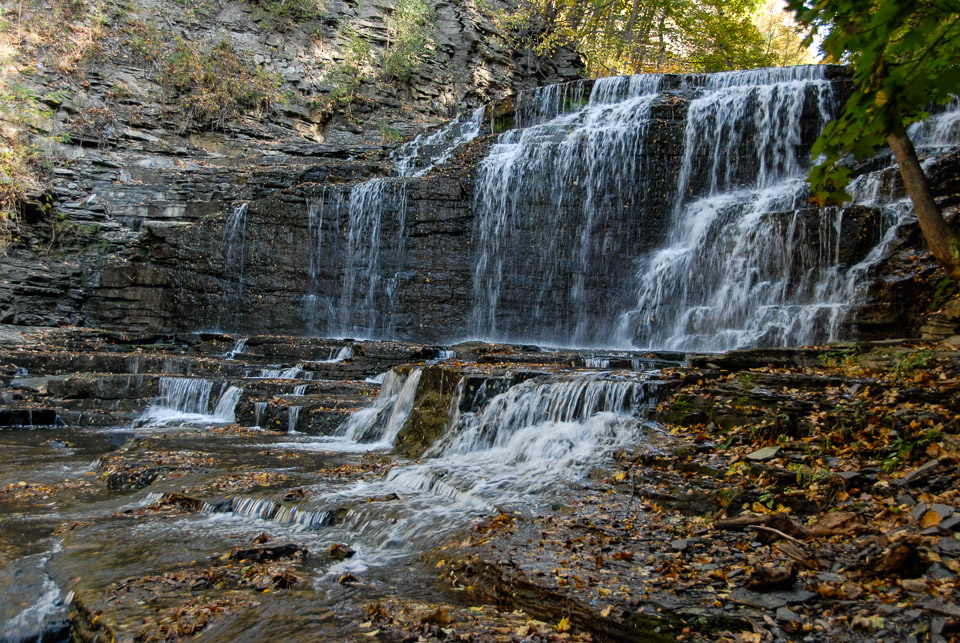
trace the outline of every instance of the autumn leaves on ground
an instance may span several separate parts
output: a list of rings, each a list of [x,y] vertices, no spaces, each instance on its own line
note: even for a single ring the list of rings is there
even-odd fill
[[[883,344],[877,345],[745,352],[704,358],[672,373],[688,383],[658,407],[664,433],[651,436],[655,450],[620,454],[608,469],[599,470],[570,504],[534,518],[504,514],[480,523],[428,557],[452,589],[461,591],[473,607],[376,603],[369,607],[368,633],[395,632],[402,640],[541,641],[715,640],[720,641],[827,640],[955,641],[960,623],[956,579],[960,566],[957,417],[960,412],[960,355],[948,346],[927,344]]]

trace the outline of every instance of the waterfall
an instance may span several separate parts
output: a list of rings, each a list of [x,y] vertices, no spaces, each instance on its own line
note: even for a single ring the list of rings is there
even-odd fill
[[[395,334],[393,314],[396,308],[397,281],[403,261],[403,239],[405,231],[407,184],[403,179],[374,179],[354,187],[349,196],[348,209],[346,259],[339,303],[336,311],[339,319],[338,334],[346,336],[370,336],[393,338]],[[382,234],[400,242],[388,245],[380,243]]]
[[[397,299],[404,272],[408,183],[413,178],[422,176],[451,157],[458,147],[479,135],[484,109],[477,109],[469,117],[459,117],[434,133],[420,136],[398,148],[392,155],[395,177],[373,179],[356,185],[346,193],[340,187],[326,187],[308,200],[308,222],[312,243],[308,273],[311,291],[304,297],[303,316],[309,333],[336,337],[372,337],[391,340],[397,336]],[[338,235],[323,236],[325,224],[331,231],[345,230],[343,246],[339,247]]]
[[[254,403],[255,417],[255,426],[260,428],[261,424],[261,420],[262,416],[268,405],[268,402],[259,401]]]
[[[876,232],[874,250],[858,257],[842,251],[842,242],[857,223],[841,207],[817,210],[809,206],[806,182],[810,144],[839,108],[828,66],[808,66],[693,76],[647,75],[596,80],[586,101],[571,92],[577,85],[551,87],[518,102],[515,122],[526,127],[503,133],[480,164],[475,187],[473,304],[468,334],[496,341],[717,351],[756,345],[796,345],[834,339],[849,333],[848,312],[860,300],[864,274],[886,251],[903,214],[899,203],[881,199],[866,225]],[[929,125],[928,139],[943,142],[953,135],[954,120]]]
[[[566,94],[560,89],[544,90],[539,100],[528,99],[527,115],[520,108],[516,120],[537,122],[556,112],[558,116],[524,129],[515,129],[501,135],[479,167],[474,198],[476,255],[473,278],[473,306],[470,318],[470,335],[515,342],[546,340],[551,343],[590,344],[608,342],[612,334],[611,321],[626,307],[631,293],[624,270],[624,253],[631,251],[640,232],[629,216],[635,205],[658,191],[662,180],[650,154],[643,154],[650,136],[659,136],[660,124],[650,116],[664,83],[661,75],[596,80],[587,105],[570,113],[562,111]],[[597,298],[596,291],[601,284],[617,284],[609,297]]]
[[[229,424],[235,422],[235,408],[242,392],[241,388],[224,384],[211,413],[211,395],[214,383],[205,379],[195,378],[161,377],[158,384],[159,395],[133,423],[133,427],[157,427],[175,424],[189,425],[204,424]]]
[[[287,433],[297,433],[296,428],[300,412],[302,407],[298,406],[288,406],[288,424]]]

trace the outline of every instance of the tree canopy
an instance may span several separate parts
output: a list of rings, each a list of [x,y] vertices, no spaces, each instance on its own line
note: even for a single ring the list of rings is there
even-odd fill
[[[549,53],[559,47],[567,47],[581,53],[587,64],[587,74],[595,76],[623,73],[687,71],[718,71],[803,62],[802,39],[796,26],[781,10],[762,11],[775,4],[760,0],[521,0],[516,10],[504,16],[505,28],[516,34],[517,43],[541,53]]]
[[[812,28],[810,39],[822,37],[822,50],[834,61],[852,66],[853,90],[839,118],[829,123],[813,147],[814,156],[824,155],[810,174],[811,185],[821,203],[837,203],[850,199],[845,190],[852,171],[845,160],[850,155],[858,161],[873,156],[883,143],[890,143],[926,239],[936,257],[955,276],[960,276],[957,241],[935,203],[906,131],[907,125],[927,118],[930,105],[948,102],[952,95],[960,93],[960,0],[787,0],[800,21]]]

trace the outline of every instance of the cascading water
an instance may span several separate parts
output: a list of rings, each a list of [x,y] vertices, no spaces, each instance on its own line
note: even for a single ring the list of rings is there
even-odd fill
[[[235,422],[235,408],[242,392],[240,388],[224,384],[211,413],[211,396],[213,384],[209,379],[161,377],[158,384],[159,390],[159,397],[146,408],[133,423],[135,427],[150,427],[167,426],[173,424],[228,424]]]
[[[229,289],[226,294],[229,306],[233,309],[233,322],[236,326],[243,305],[244,285],[244,267],[246,259],[246,217],[249,205],[245,202],[237,205],[225,221],[223,229],[224,259],[224,266],[229,270],[233,271],[233,275],[228,275]]]
[[[476,254],[473,279],[473,308],[470,319],[470,335],[501,340],[578,344],[608,343],[612,335],[611,321],[630,303],[632,291],[625,258],[644,242],[638,235],[658,235],[654,227],[644,230],[630,217],[641,203],[657,204],[664,177],[652,154],[643,153],[651,141],[667,135],[661,122],[652,118],[654,107],[667,83],[662,76],[651,75],[597,80],[585,107],[564,113],[563,106],[578,106],[582,99],[554,88],[527,98],[514,120],[539,123],[525,129],[515,129],[502,135],[479,167],[474,200]],[[608,297],[595,296],[599,287],[607,287]]]
[[[621,318],[621,339],[652,347],[679,350],[724,350],[753,345],[795,345],[835,338],[853,300],[852,283],[839,255],[843,210],[836,208],[814,214],[815,226],[801,209],[807,207],[805,142],[833,117],[833,88],[816,67],[723,74],[708,77],[700,95],[691,102],[687,114],[683,157],[669,237],[663,247],[642,259],[637,274],[639,292],[635,309]]]
[[[636,441],[644,429],[640,417],[653,400],[651,385],[641,378],[628,380],[596,375],[573,377],[542,375],[508,388],[505,392],[474,404],[461,401],[462,385],[454,399],[449,427],[443,439],[434,445],[422,462],[397,465],[381,479],[328,491],[296,505],[283,505],[252,497],[243,501],[245,515],[268,517],[281,523],[325,527],[324,535],[335,541],[348,542],[361,553],[350,565],[380,564],[436,544],[450,530],[461,528],[467,518],[522,504],[529,510],[579,480],[611,450]],[[380,399],[369,409],[356,413],[346,429],[344,451],[357,441],[374,440],[366,444],[383,449],[390,448],[411,407],[421,371],[415,370],[405,379],[391,371]],[[370,497],[390,499],[389,503],[366,503]],[[331,448],[332,442],[323,441],[325,448]]]
[[[423,175],[450,157],[456,148],[479,135],[484,110],[478,109],[468,118],[459,117],[445,127],[428,136],[421,136],[399,147],[392,155],[396,177],[373,179],[357,185],[347,192],[337,187],[325,187],[308,202],[308,218],[312,241],[309,269],[310,291],[304,299],[303,314],[308,330],[314,334],[324,334],[329,337],[373,337],[392,340],[397,334],[397,295],[405,267],[404,245],[409,179]],[[338,234],[324,235],[325,222],[333,230],[346,230],[342,245]]]
[[[850,333],[849,312],[861,299],[864,277],[887,250],[906,211],[900,197],[876,193],[866,203],[877,210],[858,222],[841,208],[817,210],[809,206],[806,182],[811,142],[840,107],[831,79],[837,68],[812,66],[695,76],[639,76],[596,80],[586,104],[563,85],[543,90],[518,102],[515,123],[526,127],[503,133],[479,167],[474,199],[476,252],[469,336],[501,341],[591,346],[636,346],[655,349],[717,351],[756,345],[796,345],[840,338]],[[957,144],[960,125],[952,110],[915,129],[918,139],[933,148]],[[847,253],[843,245],[859,224],[869,230],[874,249]],[[862,180],[853,190],[868,189]]]

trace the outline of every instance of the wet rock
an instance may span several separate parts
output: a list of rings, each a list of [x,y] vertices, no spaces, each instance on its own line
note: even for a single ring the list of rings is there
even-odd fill
[[[920,481],[936,472],[940,466],[940,461],[935,459],[927,462],[918,468],[906,474],[903,479],[902,484],[907,487],[917,484]]]
[[[797,576],[797,570],[791,563],[786,563],[781,565],[762,565],[753,569],[750,574],[745,583],[746,589],[754,591],[767,591],[787,588],[791,586],[795,583]]]
[[[328,552],[330,559],[338,561],[347,559],[355,555],[356,551],[348,545],[344,543],[336,543],[329,548]]]
[[[295,544],[290,544],[265,545],[249,548],[237,548],[230,552],[230,558],[237,561],[242,561],[246,560],[259,563],[297,556],[306,557],[308,552],[305,548]]]
[[[882,554],[867,561],[862,570],[864,576],[880,578],[894,576],[901,576],[907,578],[914,578],[922,574],[927,566],[921,558],[914,545],[903,542],[899,542],[884,550]]]
[[[816,593],[800,589],[790,591],[774,591],[761,593],[744,590],[739,590],[730,594],[729,599],[734,602],[762,609],[774,610],[788,605],[805,603],[817,597]]]

